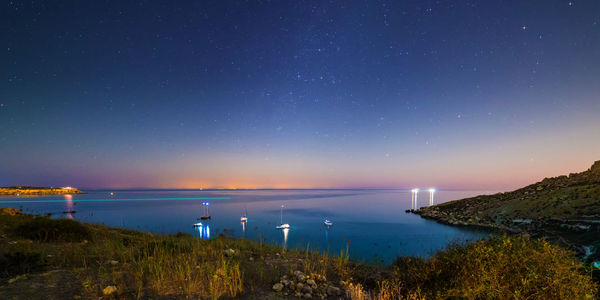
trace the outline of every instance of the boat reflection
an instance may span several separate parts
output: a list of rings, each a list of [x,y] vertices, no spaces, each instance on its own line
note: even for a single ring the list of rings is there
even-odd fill
[[[287,248],[288,234],[290,230],[289,228],[284,228],[283,230],[282,228],[283,236],[283,241],[282,246],[283,248]]]
[[[242,230],[245,235],[245,229],[246,221],[242,221],[241,224],[242,226]]]
[[[325,244],[327,248],[327,252],[329,252],[330,249],[329,244],[329,228],[326,228],[325,231]]]
[[[194,226],[197,232],[199,237],[202,239],[209,239],[210,237],[210,228],[209,224],[206,224],[196,223],[199,224]]]

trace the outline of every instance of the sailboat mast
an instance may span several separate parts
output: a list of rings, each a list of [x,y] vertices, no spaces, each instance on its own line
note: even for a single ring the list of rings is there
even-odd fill
[[[281,209],[280,220],[280,224],[283,224],[282,219],[282,212],[284,205],[281,205]]]

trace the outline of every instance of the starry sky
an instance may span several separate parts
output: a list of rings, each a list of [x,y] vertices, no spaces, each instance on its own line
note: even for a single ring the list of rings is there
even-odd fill
[[[92,188],[384,188],[429,187],[465,189],[512,189],[547,177],[586,170],[600,155],[600,1],[411,1],[12,1],[2,10],[4,51],[0,66],[4,77],[0,90],[0,186],[13,185],[73,186]]]

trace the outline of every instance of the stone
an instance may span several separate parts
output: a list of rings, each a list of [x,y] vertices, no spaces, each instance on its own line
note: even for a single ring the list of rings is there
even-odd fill
[[[27,279],[27,275],[19,275],[14,278],[9,279],[8,283],[11,284],[17,281]]]
[[[304,298],[309,299],[313,298],[311,297],[313,296],[309,293],[305,293],[304,296]]]
[[[119,262],[120,261],[113,260],[109,260],[109,264],[113,265],[117,265]]]
[[[296,284],[296,288],[299,292],[300,291],[303,289],[304,285],[304,284],[300,282]]]
[[[307,281],[306,279],[306,284],[310,285],[313,289],[314,287],[315,289],[316,283],[313,279],[308,279]]]
[[[341,290],[337,287],[333,286],[329,286],[327,289],[327,294],[331,296],[337,296],[341,295]]]
[[[236,251],[233,249],[228,249],[224,250],[226,256],[230,257],[231,256],[235,255]]]
[[[255,258],[251,257],[250,256],[249,261],[254,261],[254,259]]]
[[[307,285],[302,288],[302,292],[306,294],[306,293],[311,294],[312,294],[312,288]]]
[[[117,291],[117,287],[115,286],[110,285],[110,286],[105,287],[103,290],[103,294],[105,295],[109,295],[115,293]]]
[[[275,283],[277,284],[274,284],[272,288],[273,288],[273,290],[277,292],[281,292],[283,290],[284,286],[284,285],[280,283]]]

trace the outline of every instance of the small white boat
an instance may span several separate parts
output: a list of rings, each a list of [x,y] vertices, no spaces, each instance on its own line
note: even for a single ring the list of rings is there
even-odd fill
[[[247,222],[248,220],[247,216],[247,212],[245,208],[245,211],[243,215],[240,219],[241,222]]]
[[[332,226],[333,224],[333,222],[327,219],[324,220],[324,225],[328,227]]]
[[[196,223],[194,223],[193,226],[196,227],[201,227],[204,225],[200,222]]]
[[[275,227],[278,229],[289,229],[290,227],[290,225],[288,224],[282,224]]]
[[[283,222],[282,216],[283,214],[283,209],[284,205],[281,205],[280,221],[280,225],[276,226],[277,229],[289,229],[290,227],[290,225],[286,223],[285,225]]]

